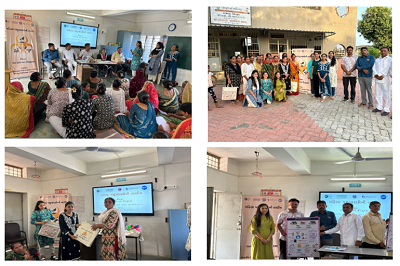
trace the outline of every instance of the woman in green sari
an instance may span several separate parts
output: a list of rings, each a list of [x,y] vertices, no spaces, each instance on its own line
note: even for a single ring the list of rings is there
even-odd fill
[[[30,90],[26,93],[29,95],[35,96],[34,111],[33,109],[34,119],[34,124],[36,125],[42,115],[43,111],[46,110],[46,106],[45,102],[51,89],[48,83],[46,82],[42,82],[42,77],[39,72],[35,72],[31,74],[30,79],[31,80],[28,84],[28,90]]]
[[[172,81],[168,80],[165,80],[162,84],[162,88],[158,89],[157,92],[159,100],[159,109],[164,112],[168,113],[172,113],[174,114],[178,111],[179,107],[178,98],[179,93],[177,89],[173,87]]]

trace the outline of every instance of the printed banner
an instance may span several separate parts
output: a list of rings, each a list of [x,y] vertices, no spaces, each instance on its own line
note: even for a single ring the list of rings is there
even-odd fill
[[[251,26],[251,6],[211,6],[210,9],[211,24],[237,25],[246,26]]]
[[[287,218],[286,223],[286,231],[287,235],[286,237],[287,253],[287,257],[296,258],[319,257],[318,250],[320,246],[320,239],[319,232],[320,224],[319,217],[306,217],[302,218]]]
[[[387,252],[393,252],[393,224],[394,226],[393,219],[393,213],[390,213],[389,219],[390,219],[388,226],[386,238],[386,248]]]
[[[310,56],[314,51],[314,49],[293,49],[292,51],[296,56],[296,62],[299,62],[300,69],[299,76],[299,83],[300,81],[299,88],[299,92],[302,93],[311,93],[311,79],[308,78],[309,74],[307,70],[307,68],[308,64],[311,59]]]
[[[55,189],[55,194],[68,194],[68,189],[67,188],[64,188],[60,189]]]
[[[88,247],[91,247],[92,244],[98,234],[100,230],[101,229],[97,229],[93,231],[90,224],[83,221],[77,230],[74,235],[79,239],[76,240],[80,242],[83,244]]]
[[[64,212],[65,203],[69,201],[69,194],[42,194],[38,196],[38,200],[44,201],[47,208],[51,210],[52,213],[55,218],[58,218],[61,213]]]
[[[250,228],[252,219],[256,212],[257,208],[259,204],[264,203],[268,205],[270,213],[274,220],[275,224],[278,218],[279,213],[283,211],[285,206],[285,201],[284,197],[272,196],[243,196],[242,203],[242,221],[241,236],[240,255],[240,259],[251,259],[251,244],[253,236]],[[280,234],[277,228],[275,228],[275,233],[272,238],[273,242],[273,251],[275,259],[279,259],[279,238]]]
[[[9,56],[10,68],[10,74],[11,78],[30,76],[34,72],[38,72],[38,63],[36,33],[36,26],[34,22],[17,19],[10,19],[6,18],[5,23],[6,28],[7,46],[6,48]]]
[[[261,196],[281,196],[281,190],[275,189],[261,189]]]

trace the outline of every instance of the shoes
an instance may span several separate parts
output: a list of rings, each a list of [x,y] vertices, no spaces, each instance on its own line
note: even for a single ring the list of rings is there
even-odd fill
[[[384,111],[384,112],[381,113],[381,116],[386,116],[390,113]]]
[[[366,107],[368,105],[366,104],[361,103],[360,105],[359,103],[359,107]]]
[[[53,260],[58,260],[58,258],[54,255],[52,255],[50,259]]]
[[[367,109],[371,109],[375,108],[371,105],[367,107],[369,108]]]
[[[349,99],[345,99],[341,102],[345,102],[349,101]]]
[[[371,111],[373,112],[380,112],[382,111],[376,108]]]
[[[43,257],[39,260],[44,261],[46,260],[45,257]]]
[[[355,101],[351,101],[352,104],[355,104]]]

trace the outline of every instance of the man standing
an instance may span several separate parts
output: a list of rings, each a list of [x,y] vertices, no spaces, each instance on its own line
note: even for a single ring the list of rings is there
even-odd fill
[[[368,50],[367,47],[362,47],[361,52],[362,56],[358,57],[356,63],[356,67],[358,71],[358,78],[360,86],[361,93],[362,99],[362,103],[358,106],[363,107],[367,107],[367,102],[366,93],[368,93],[368,109],[373,109],[372,84],[372,69],[375,62],[374,56],[368,54]]]
[[[362,217],[362,221],[365,233],[365,235],[362,241],[362,247],[365,248],[381,249],[385,249],[385,244],[384,244],[386,228],[389,218],[385,222],[382,218],[379,212],[381,204],[377,201],[371,201],[369,207],[370,211]]]
[[[377,101],[377,105],[375,109],[372,110],[372,112],[379,112],[384,111],[380,114],[383,116],[387,116],[390,111],[391,102],[390,83],[390,71],[392,63],[392,58],[388,56],[389,51],[387,47],[382,47],[380,51],[382,55],[375,62],[373,69],[375,80],[375,97]],[[383,109],[383,106],[383,96],[385,101],[385,105]]]
[[[350,99],[353,104],[355,103],[355,97],[356,93],[355,89],[356,85],[356,64],[358,57],[355,55],[353,55],[353,48],[352,46],[348,46],[346,50],[347,50],[347,56],[343,57],[341,63],[341,67],[343,71],[343,80],[344,94],[344,98],[343,102],[348,102],[349,98],[348,86],[350,82],[351,90]]]
[[[16,242],[12,244],[11,243],[11,247],[12,251],[6,254],[5,258],[6,262],[7,260],[16,261],[23,261],[25,260],[24,255],[25,253],[24,248],[20,242]]]
[[[85,49],[81,51],[80,52],[79,56],[79,60],[86,60],[90,58],[93,58],[93,55],[91,51],[90,50],[91,46],[90,43],[86,43],[85,45]]]
[[[327,206],[325,201],[318,201],[317,204],[318,211],[313,211],[310,215],[310,217],[319,217],[320,219],[320,232],[323,232],[330,229],[334,228],[337,224],[336,218],[334,213],[330,211],[326,211]],[[321,246],[328,245],[332,245],[333,243],[333,238],[332,234],[325,234],[320,237],[320,240]]]
[[[312,74],[313,76],[312,70],[313,62],[315,58],[314,54],[313,52],[310,56],[311,58],[312,59],[308,62],[307,67],[308,76],[307,76],[310,81],[311,91],[311,96],[314,97],[315,95],[314,87],[314,83],[312,79]]]
[[[286,219],[289,218],[300,217],[304,217],[304,214],[298,211],[297,210],[300,201],[295,198],[293,198],[289,200],[288,205],[288,210],[286,210],[282,212],[278,215],[277,226],[277,227],[280,232],[280,254],[279,259],[287,259],[286,252]]]
[[[49,79],[56,78],[55,75],[59,73],[61,71],[62,65],[58,62],[59,60],[59,54],[58,50],[56,50],[54,45],[53,43],[49,43],[48,45],[49,49],[46,49],[43,54],[43,57],[44,63],[47,69]],[[53,66],[57,69],[55,73],[51,76],[51,70]]]
[[[122,52],[122,47],[118,47],[116,52],[113,53],[111,58],[111,62],[112,61],[116,63],[117,63],[117,71],[121,70],[121,68],[124,72],[128,70],[129,68],[127,64],[125,62],[125,58],[123,53]]]
[[[360,216],[356,214],[352,213],[353,207],[352,203],[343,203],[343,210],[344,214],[339,218],[337,225],[333,228],[320,233],[321,236],[334,233],[340,230],[340,234],[341,246],[349,246],[353,247],[357,246],[361,246],[361,241],[364,236],[364,230],[362,220]]]
[[[71,44],[67,42],[65,51],[63,53],[63,59],[67,65],[69,70],[71,71],[73,79],[76,75],[77,62],[75,60],[76,53],[71,49]]]

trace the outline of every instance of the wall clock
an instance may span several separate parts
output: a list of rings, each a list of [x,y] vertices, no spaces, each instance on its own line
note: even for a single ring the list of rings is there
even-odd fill
[[[176,28],[176,24],[173,23],[169,25],[168,28],[169,31],[174,31]]]

